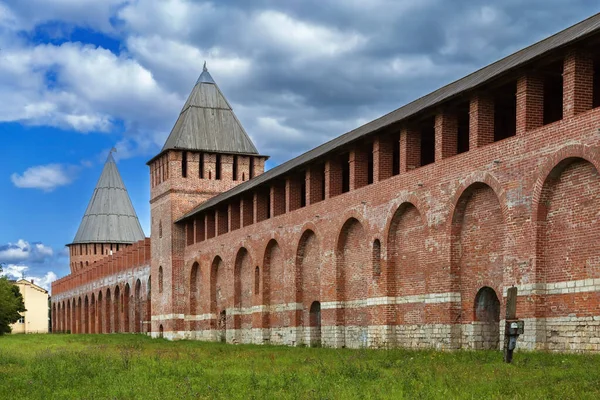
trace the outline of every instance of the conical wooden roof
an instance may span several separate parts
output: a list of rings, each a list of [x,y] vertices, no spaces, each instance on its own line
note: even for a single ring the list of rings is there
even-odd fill
[[[250,154],[258,154],[258,151],[235,115],[232,109],[207,69],[205,63],[203,71],[196,83],[181,112],[161,152],[170,149],[178,149],[198,151]]]
[[[145,238],[144,234],[111,152],[106,162],[93,194],[72,244],[87,243],[134,243]]]

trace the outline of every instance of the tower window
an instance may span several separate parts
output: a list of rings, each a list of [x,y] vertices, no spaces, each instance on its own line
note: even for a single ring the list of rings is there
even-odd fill
[[[233,180],[236,181],[238,180],[238,156],[234,155],[233,158],[233,164],[232,168],[233,168],[232,174],[233,176]]]
[[[204,153],[199,153],[199,177],[200,179],[204,179]]]
[[[188,152],[184,151],[182,153],[182,163],[181,167],[182,177],[187,177],[187,153]]]
[[[220,180],[221,178],[221,172],[222,167],[221,156],[222,155],[218,154],[216,156],[216,165],[215,178],[216,180]]]

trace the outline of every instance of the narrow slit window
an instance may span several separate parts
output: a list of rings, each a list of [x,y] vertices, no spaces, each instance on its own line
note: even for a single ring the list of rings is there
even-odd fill
[[[187,177],[187,153],[188,152],[184,151],[182,153],[182,160],[181,169],[182,177]]]
[[[233,157],[233,164],[232,169],[233,169],[232,173],[233,177],[233,180],[236,181],[238,180],[238,158],[235,154]]]
[[[470,120],[469,113],[469,103],[462,103],[457,109],[457,154],[460,154],[469,151]]]
[[[199,153],[199,177],[200,179],[204,179],[204,153]]]
[[[350,173],[349,158],[349,154],[344,154],[340,159],[342,175],[342,193],[344,193],[349,192],[350,188]]]
[[[216,156],[216,165],[215,178],[216,180],[220,180],[222,171],[220,170],[222,169],[221,156],[222,155],[218,154]]]
[[[372,143],[369,147],[368,154],[367,153],[368,158],[367,163],[367,184],[372,184],[374,181],[374,164],[373,149],[373,145]]]
[[[401,134],[397,133],[393,135],[392,140],[392,176],[394,176],[399,175],[400,171],[400,135]]]

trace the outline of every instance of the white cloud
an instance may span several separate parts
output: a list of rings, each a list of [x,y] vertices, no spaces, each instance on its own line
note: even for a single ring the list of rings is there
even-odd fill
[[[30,30],[42,23],[59,20],[68,23],[92,28],[112,33],[113,29],[110,20],[119,6],[127,4],[131,0],[14,0],[4,0],[8,6],[13,10],[9,15],[15,25],[24,30]],[[2,15],[1,8],[3,4],[0,4],[0,18]]]
[[[43,275],[33,275],[28,273],[29,267],[24,265],[16,264],[9,264],[3,268],[2,275],[14,280],[24,279],[29,281],[33,281],[34,284],[39,286],[51,292],[51,283],[58,278],[56,274],[52,271],[48,271]]]
[[[344,32],[328,27],[295,19],[281,12],[268,10],[258,14],[249,31],[251,37],[259,36],[259,40],[263,42],[269,42],[289,52],[295,58],[312,58],[326,56],[330,57],[337,56],[355,50],[366,43],[367,39],[362,35],[356,32]]]
[[[16,187],[38,189],[48,192],[52,191],[58,187],[68,185],[76,178],[77,167],[71,166],[67,166],[60,164],[50,164],[44,165],[30,167],[21,174],[15,173],[11,174],[11,180]]]
[[[37,263],[43,262],[47,259],[52,257],[54,253],[52,248],[47,246],[42,243],[30,243],[20,238],[16,243],[10,243],[0,246],[0,263],[11,263],[27,261]]]

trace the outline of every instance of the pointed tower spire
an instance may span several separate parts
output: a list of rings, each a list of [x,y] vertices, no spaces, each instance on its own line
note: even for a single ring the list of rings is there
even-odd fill
[[[97,183],[92,196],[72,244],[98,243],[117,244],[130,244],[146,238],[144,234],[112,154],[115,149],[113,148],[109,153],[101,175]]]
[[[203,70],[189,96],[161,152],[172,149],[212,152],[246,154],[258,154],[258,151],[235,115],[230,105],[215,82],[208,70],[205,61]]]

